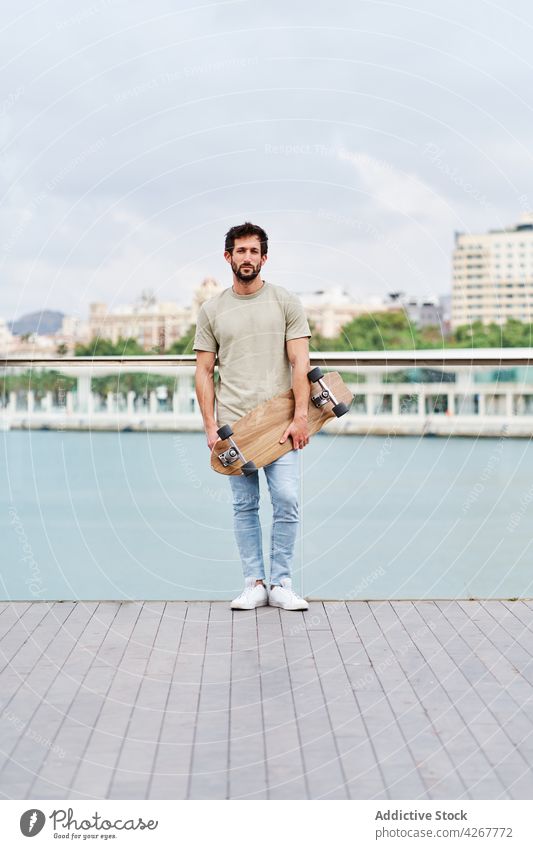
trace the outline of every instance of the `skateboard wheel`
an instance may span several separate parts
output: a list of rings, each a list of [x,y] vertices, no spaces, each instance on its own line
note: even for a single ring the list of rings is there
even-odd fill
[[[248,476],[252,474],[257,471],[257,467],[253,461],[248,461],[242,465],[241,470],[243,475]]]
[[[310,382],[316,382],[324,377],[323,373],[320,367],[316,367],[308,372],[307,376]]]
[[[343,402],[339,402],[333,406],[332,410],[336,417],[340,417],[345,414],[349,411],[349,407]]]
[[[219,438],[222,440],[228,439],[229,437],[233,435],[233,431],[230,425],[222,425],[217,431]]]

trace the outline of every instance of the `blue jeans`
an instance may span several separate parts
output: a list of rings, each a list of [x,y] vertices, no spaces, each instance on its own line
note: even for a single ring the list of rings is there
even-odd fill
[[[291,576],[291,568],[299,521],[299,463],[297,450],[292,450],[264,468],[273,509],[273,520],[271,540],[270,577],[270,584],[279,584],[282,578]],[[251,476],[237,475],[229,477],[233,495],[234,532],[245,578],[254,577],[265,581],[265,572],[262,547],[262,537],[259,513],[260,490],[259,485],[259,473],[255,472]]]

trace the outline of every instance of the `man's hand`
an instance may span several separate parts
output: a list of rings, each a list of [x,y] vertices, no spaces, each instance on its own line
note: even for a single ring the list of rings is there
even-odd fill
[[[206,428],[206,433],[207,443],[209,450],[212,450],[214,445],[219,439],[216,424],[211,427]]]
[[[301,449],[309,443],[308,422],[306,416],[295,416],[295,417],[280,439],[280,444],[284,444],[287,439],[290,436],[292,440],[294,449]]]

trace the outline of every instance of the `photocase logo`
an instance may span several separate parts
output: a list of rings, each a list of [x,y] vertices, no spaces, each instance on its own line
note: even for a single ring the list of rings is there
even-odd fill
[[[29,809],[23,813],[20,819],[20,828],[23,835],[29,837],[33,837],[41,831],[45,824],[46,818],[43,812],[37,809]]]

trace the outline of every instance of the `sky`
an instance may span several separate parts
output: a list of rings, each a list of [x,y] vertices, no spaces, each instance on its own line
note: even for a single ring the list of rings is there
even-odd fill
[[[56,309],[85,319],[91,302],[132,303],[148,288],[160,299],[185,304],[204,277],[213,275],[225,285],[232,283],[223,255],[224,233],[233,225],[250,219],[267,230],[271,244],[263,278],[300,293],[341,286],[359,301],[399,290],[425,298],[449,292],[454,232],[476,232],[512,225],[533,207],[531,45],[533,34],[533,6],[521,0],[507,2],[336,0],[323,4],[287,0],[203,2],[116,0],[23,0],[4,5],[0,33],[0,316],[8,321],[35,310]]]

